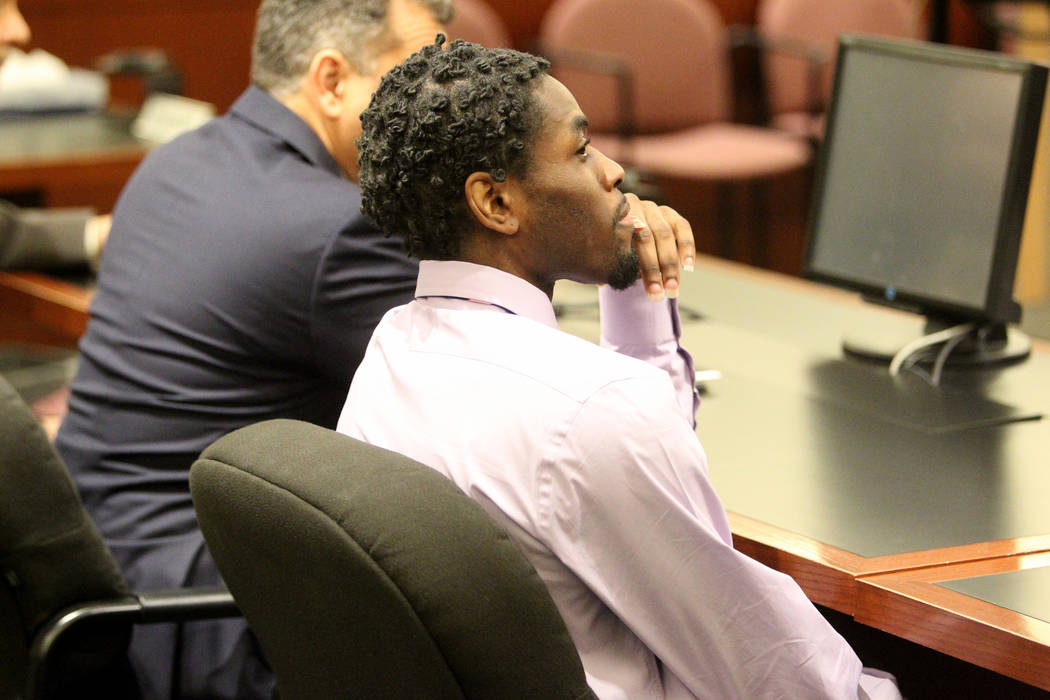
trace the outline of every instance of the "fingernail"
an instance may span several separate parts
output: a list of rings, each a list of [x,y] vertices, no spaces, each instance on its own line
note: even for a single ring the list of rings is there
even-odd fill
[[[693,258],[685,258],[682,262],[682,268],[687,271],[694,272],[694,262]]]
[[[646,286],[648,298],[652,301],[662,301],[665,297],[664,290],[658,283],[653,283]]]
[[[677,288],[665,288],[666,297],[669,299],[677,299],[679,292]]]
[[[640,230],[646,228],[646,223],[637,217],[632,217],[633,221],[633,225],[636,230]]]

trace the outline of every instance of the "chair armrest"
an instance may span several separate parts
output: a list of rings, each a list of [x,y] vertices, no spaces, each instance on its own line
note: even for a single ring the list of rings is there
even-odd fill
[[[110,625],[130,629],[132,625],[179,622],[241,616],[240,611],[229,592],[219,585],[135,594],[110,600],[84,602],[69,607],[54,616],[37,630],[29,650],[25,700],[37,700],[46,689],[56,648],[79,631],[94,625]],[[126,648],[126,636],[119,650]]]
[[[200,587],[144,592],[136,594],[141,606],[141,615],[137,621],[147,624],[157,622],[176,622],[229,617],[239,617],[241,613],[231,594],[222,586],[200,586]]]

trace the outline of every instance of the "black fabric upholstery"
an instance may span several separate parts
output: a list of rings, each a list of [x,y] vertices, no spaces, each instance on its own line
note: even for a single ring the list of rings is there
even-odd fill
[[[26,648],[36,630],[54,613],[75,603],[99,599],[112,599],[128,594],[128,587],[116,563],[80,502],[71,478],[35,417],[8,382],[0,377],[0,600],[0,697],[11,697],[24,681]],[[122,652],[128,634],[126,629],[104,644],[96,638],[94,646],[112,646],[114,653]]]
[[[208,448],[192,467],[190,481],[198,518],[216,563],[274,667],[282,700],[324,698],[591,698],[579,657],[544,585],[519,549],[481,508],[439,473],[408,458],[305,423],[280,419],[254,425],[229,434]]]
[[[25,682],[25,670],[28,664],[28,641],[22,629],[19,612],[12,592],[8,586],[0,584],[0,698],[16,697],[16,689],[23,687]]]

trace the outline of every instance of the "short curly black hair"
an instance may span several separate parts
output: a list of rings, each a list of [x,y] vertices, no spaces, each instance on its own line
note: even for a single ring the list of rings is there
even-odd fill
[[[542,119],[533,103],[534,78],[550,69],[548,60],[510,49],[491,49],[457,39],[443,51],[444,36],[439,34],[434,44],[423,48],[384,76],[367,110],[362,114],[363,134],[358,141],[362,210],[389,234],[402,236],[408,253],[421,258],[447,260],[456,257],[468,214],[463,187],[469,174],[487,171],[496,181],[504,181],[508,173],[522,178],[529,168],[528,148]]]

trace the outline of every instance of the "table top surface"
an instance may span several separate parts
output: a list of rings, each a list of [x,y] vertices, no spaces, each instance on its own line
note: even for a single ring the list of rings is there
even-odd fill
[[[1029,360],[1003,369],[946,374],[944,387],[934,389],[913,375],[890,379],[885,367],[844,358],[841,337],[857,328],[886,328],[888,333],[918,332],[922,322],[913,316],[863,303],[855,295],[816,284],[707,258],[684,281],[679,305],[684,310],[682,344],[692,353],[697,369],[718,369],[723,378],[707,385],[696,429],[708,455],[712,479],[726,507],[740,522],[745,519],[770,528],[779,545],[816,560],[828,559],[822,547],[842,555],[830,563],[854,576],[924,564],[1050,548],[1050,350],[1038,339]],[[597,334],[596,322],[563,316],[562,328],[593,339]],[[579,305],[584,298],[580,290],[569,286],[562,298]]]
[[[954,580],[943,581],[936,584],[955,591],[1013,611],[1025,616],[1050,623],[1050,564],[1041,567],[994,573]]]
[[[1050,624],[1046,592],[1050,583],[1050,552],[1044,551],[883,573],[857,579],[856,620],[1046,690],[1050,691]]]
[[[28,163],[69,160],[82,156],[96,156],[101,153],[141,153],[148,149],[147,145],[134,137],[130,131],[132,115],[104,113],[68,113],[0,119],[0,168],[23,167]]]
[[[1046,455],[1050,440],[1050,421],[1036,420],[982,426],[980,422],[1050,413],[1039,401],[1005,404],[977,394],[933,390],[917,379],[901,378],[913,393],[901,399],[884,369],[853,366],[849,360],[791,354],[789,350],[725,328],[711,326],[684,331],[684,344],[724,374],[706,393],[696,429],[710,459],[713,480],[727,508],[861,556],[874,557],[1030,536],[1050,535],[1050,476]],[[1031,374],[1050,388],[1050,377],[1043,366]],[[906,409],[929,404],[929,412],[914,419]],[[750,360],[767,363],[758,371],[741,366]]]

